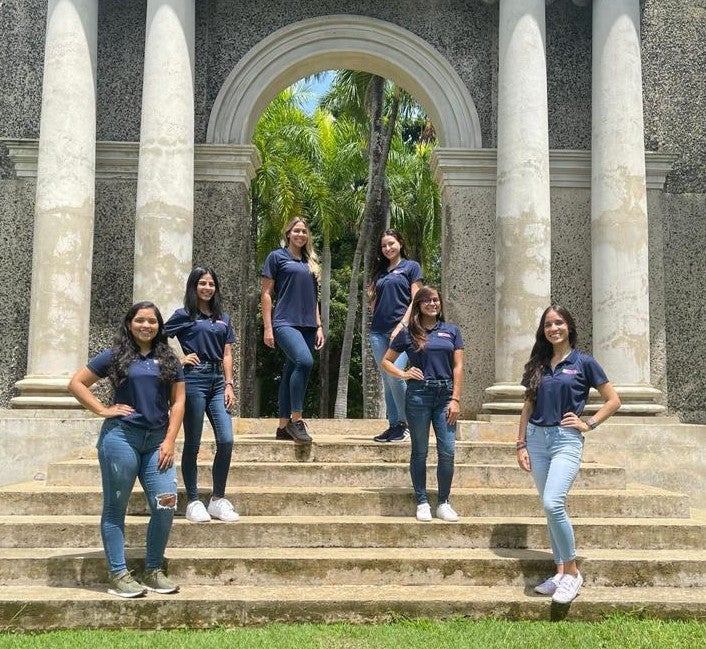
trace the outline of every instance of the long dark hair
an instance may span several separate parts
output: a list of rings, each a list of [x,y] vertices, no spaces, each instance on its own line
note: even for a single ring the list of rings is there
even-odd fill
[[[566,308],[556,303],[546,308],[541,316],[535,337],[535,341],[528,361],[525,365],[522,382],[526,387],[525,398],[534,400],[545,369],[550,363],[554,348],[545,335],[544,327],[547,314],[553,310],[563,318],[567,325],[569,333],[568,337],[570,346],[573,350],[577,345],[578,337],[574,319]]]
[[[209,307],[211,311],[210,319],[214,322],[222,317],[222,312],[219,280],[214,270],[209,267],[204,267],[196,266],[190,273],[187,280],[184,298],[184,307],[187,313],[192,320],[196,320],[199,315],[197,292],[198,281],[206,274],[210,274],[215,284],[215,290],[213,295],[209,301]]]
[[[390,261],[382,254],[381,245],[382,239],[388,235],[396,239],[400,245],[400,254],[403,259],[408,259],[405,248],[404,239],[398,231],[392,228],[388,228],[382,232],[378,240],[377,251],[376,257],[373,266],[370,282],[367,289],[368,298],[371,303],[376,299],[376,283],[381,274],[386,271]]]
[[[159,363],[161,381],[172,382],[176,377],[180,363],[176,356],[167,343],[167,339],[164,329],[164,323],[161,313],[155,304],[149,301],[143,301],[135,304],[129,309],[124,318],[115,337],[113,346],[116,351],[108,373],[108,377],[113,387],[117,388],[127,378],[129,367],[140,356],[140,349],[131,332],[131,322],[140,309],[152,309],[158,321],[158,333],[151,342],[151,350],[155,359]]]
[[[436,293],[439,299],[439,312],[436,320],[443,322],[445,318],[443,311],[443,302],[441,294],[434,286],[423,286],[418,290],[413,299],[408,329],[416,350],[423,350],[427,341],[427,330],[421,323],[421,303],[428,298],[432,297],[432,293]]]

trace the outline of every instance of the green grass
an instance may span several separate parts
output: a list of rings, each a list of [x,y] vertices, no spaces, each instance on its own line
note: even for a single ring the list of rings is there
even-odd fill
[[[59,631],[34,634],[8,633],[0,634],[0,648],[24,649],[37,647],[57,649],[206,649],[226,647],[230,649],[290,648],[297,649],[457,649],[461,648],[496,649],[558,648],[563,649],[654,649],[662,648],[699,649],[706,647],[706,623],[638,619],[627,616],[615,616],[600,622],[510,622],[494,620],[473,621],[458,619],[444,622],[430,621],[401,621],[375,625],[332,624],[328,625],[300,624],[269,624],[262,627],[203,630],[139,631]]]

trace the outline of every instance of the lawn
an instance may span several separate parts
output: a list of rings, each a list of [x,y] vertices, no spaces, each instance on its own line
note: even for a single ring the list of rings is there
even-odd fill
[[[271,624],[261,627],[202,630],[138,631],[60,631],[35,634],[0,633],[0,648],[25,649],[38,647],[56,649],[203,649],[220,648],[373,649],[395,648],[420,649],[476,648],[481,649],[518,649],[556,647],[563,649],[646,649],[669,648],[700,649],[706,647],[706,622],[691,622],[646,620],[625,616],[616,616],[597,623],[571,622],[510,622],[495,620],[474,621],[459,619],[444,622],[430,621],[398,621],[385,624],[335,624],[325,625],[303,624]]]

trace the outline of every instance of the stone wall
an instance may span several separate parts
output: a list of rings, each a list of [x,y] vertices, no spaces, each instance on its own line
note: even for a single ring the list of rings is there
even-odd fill
[[[674,152],[678,157],[667,181],[667,195],[650,197],[652,281],[663,286],[662,298],[653,296],[653,355],[659,369],[654,379],[669,393],[669,409],[688,421],[705,421],[706,372],[694,371],[706,363],[706,298],[699,279],[706,276],[706,111],[703,69],[706,65],[706,7],[703,0],[644,0],[642,25],[645,116],[645,140],[648,150]],[[237,0],[199,0],[196,4],[195,116],[197,142],[204,142],[210,112],[221,85],[241,57],[260,40],[292,22],[321,15],[351,13],[393,22],[426,40],[450,61],[469,89],[478,111],[484,147],[494,147],[496,142],[497,6],[474,0],[449,0],[441,4],[417,0],[324,0],[301,3],[275,0],[265,3],[244,3]],[[550,140],[551,149],[589,149],[591,138],[591,7],[578,7],[568,0],[557,0],[547,7],[547,45]],[[97,131],[99,140],[138,141],[139,135],[146,1],[137,0],[127,3],[99,2]],[[5,283],[0,319],[9,325],[0,334],[9,359],[0,369],[0,407],[8,404],[14,382],[25,374],[31,264],[34,181],[14,178],[4,147],[0,146],[0,265],[13,280]],[[98,180],[97,185],[90,352],[107,343],[131,298],[135,185],[134,180]],[[7,0],[0,5],[0,116],[0,138],[38,138],[46,0]],[[235,317],[248,320],[241,303],[248,269],[245,233],[250,226],[241,210],[248,200],[231,187],[196,183],[194,260],[211,263],[223,273],[229,307]],[[553,295],[576,313],[584,346],[590,349],[590,226],[588,190],[552,189]],[[664,252],[662,267],[656,255],[660,247]],[[456,222],[458,232],[473,227]]]

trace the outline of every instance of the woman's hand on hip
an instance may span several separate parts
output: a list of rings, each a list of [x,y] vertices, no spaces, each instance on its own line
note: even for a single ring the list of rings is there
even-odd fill
[[[579,432],[586,432],[591,429],[579,416],[572,412],[565,413],[560,422],[560,425],[564,427],[576,428]]]
[[[105,418],[111,418],[127,416],[134,412],[134,408],[126,404],[114,404],[107,407],[102,411],[98,414]]]
[[[189,353],[181,359],[182,366],[189,365],[197,365],[200,363],[200,359],[196,353]]]

